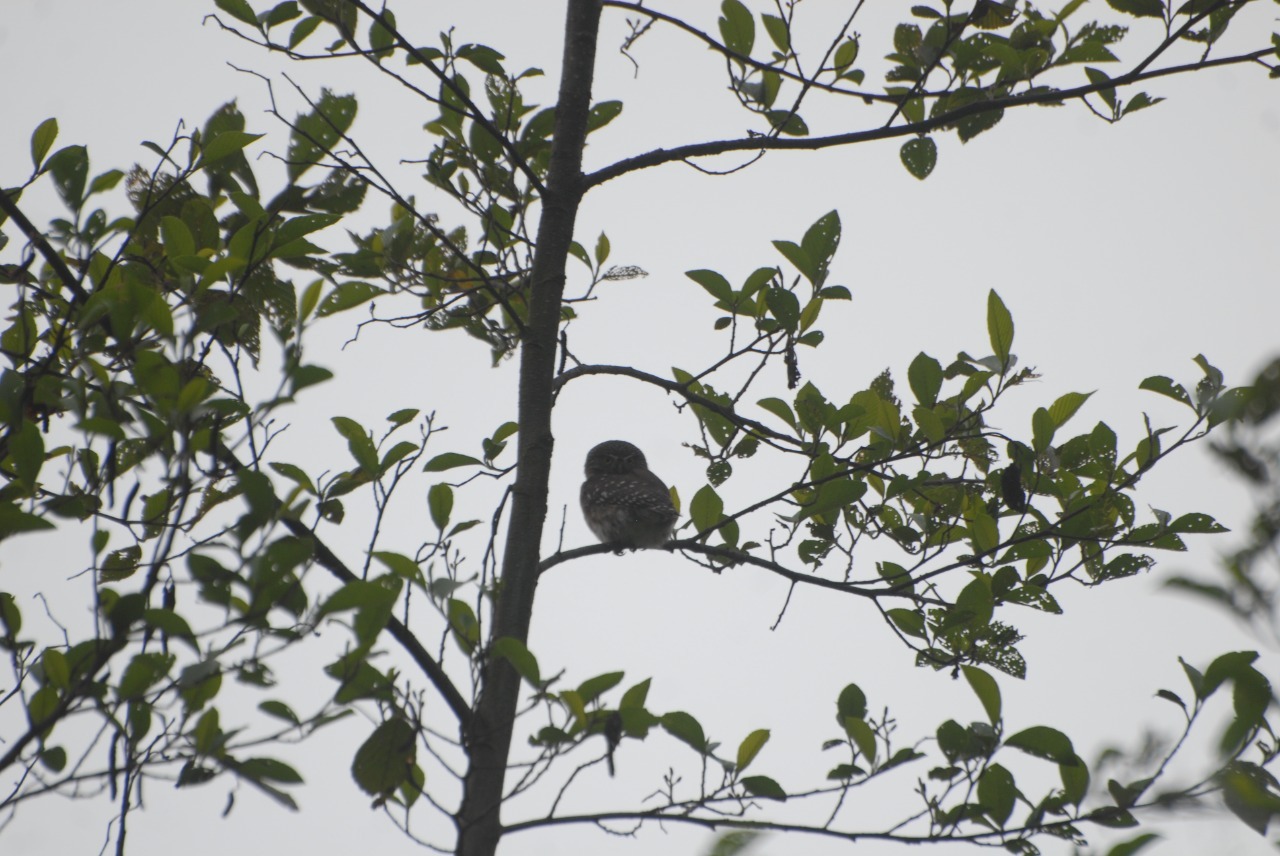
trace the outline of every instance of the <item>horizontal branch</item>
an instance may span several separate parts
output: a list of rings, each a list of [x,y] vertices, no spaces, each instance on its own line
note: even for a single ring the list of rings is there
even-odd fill
[[[818,137],[795,137],[783,138],[754,135],[743,138],[684,145],[669,149],[662,148],[621,160],[585,176],[585,185],[591,188],[628,173],[676,161],[741,151],[790,150],[814,150],[929,133],[968,117],[1019,106],[1056,103],[1156,78],[1220,66],[1256,62],[1274,53],[1274,48],[1265,48],[1249,53],[1152,70],[1135,70],[1102,83],[1092,83],[1068,89],[1048,89],[968,104],[951,111],[913,123]]]
[[[744,564],[765,569],[794,583],[815,586],[867,598],[894,597],[906,598],[915,602],[946,606],[944,601],[924,597],[914,594],[903,585],[884,588],[877,588],[832,580],[792,570],[776,562],[728,547],[709,545],[692,538],[672,541],[660,548],[668,552],[696,553],[727,561],[729,565]],[[594,544],[555,553],[542,560],[539,565],[539,575],[560,564],[589,556],[616,552],[616,548],[609,544]]]
[[[598,825],[609,821],[639,823],[648,821],[684,823],[710,829],[726,828],[766,832],[807,833],[819,836],[852,842],[869,841],[887,841],[905,844],[917,844],[953,842],[958,843],[984,843],[990,846],[995,842],[1010,841],[1044,833],[1052,834],[1054,829],[1070,827],[1083,821],[1099,822],[1090,815],[1045,823],[1032,827],[989,830],[965,834],[946,834],[910,835],[891,832],[873,832],[845,831],[823,826],[773,821],[758,821],[726,816],[703,816],[661,809],[645,811],[619,811],[549,817],[513,823],[504,827],[504,834],[559,825],[582,824]],[[1094,813],[1101,818],[1109,816],[1104,809]]]

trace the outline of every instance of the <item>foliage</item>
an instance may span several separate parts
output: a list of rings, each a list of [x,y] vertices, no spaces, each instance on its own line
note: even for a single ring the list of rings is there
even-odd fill
[[[394,13],[347,0],[303,0],[255,10],[246,0],[217,0],[221,26],[289,56],[366,60],[434,106],[422,178],[452,203],[451,225],[393,185],[357,144],[357,97],[323,90],[290,120],[282,188],[265,194],[250,155],[263,147],[233,102],[165,146],[149,143],[156,165],[93,174],[85,145],[58,148],[55,119],[34,130],[30,177],[0,197],[5,219],[27,239],[21,262],[2,269],[15,294],[0,345],[10,365],[0,377],[0,539],[53,529],[90,544],[94,622],[45,640],[23,629],[29,605],[0,592],[0,627],[14,687],[0,702],[23,720],[5,735],[0,770],[21,772],[0,806],[11,808],[47,792],[76,793],[88,763],[129,814],[145,778],[168,775],[185,788],[232,776],[291,808],[299,773],[261,748],[305,737],[359,708],[377,719],[350,764],[357,785],[404,824],[419,813],[456,820],[459,853],[491,852],[503,833],[565,821],[658,820],[759,830],[789,824],[790,805],[827,800],[832,817],[811,830],[830,837],[973,841],[1031,854],[1045,835],[1081,842],[1089,826],[1133,827],[1143,810],[1226,788],[1229,806],[1260,831],[1276,809],[1266,681],[1250,652],[1225,653],[1161,696],[1182,709],[1189,733],[1212,696],[1231,687],[1233,718],[1221,739],[1222,763],[1203,782],[1169,791],[1160,777],[1181,740],[1147,777],[1090,792],[1091,771],[1059,724],[1007,729],[996,672],[1024,677],[1017,607],[1057,613],[1064,581],[1096,587],[1152,567],[1154,552],[1185,550],[1183,536],[1224,531],[1203,512],[1140,511],[1132,496],[1143,477],[1176,451],[1259,404],[1200,356],[1195,384],[1151,376],[1141,386],[1186,408],[1182,425],[1145,424],[1131,449],[1108,423],[1072,424],[1088,392],[1045,401],[1021,433],[993,429],[995,408],[1036,374],[1017,359],[1014,316],[995,289],[986,296],[986,343],[948,359],[920,352],[902,383],[886,370],[863,388],[820,390],[801,369],[823,345],[823,311],[852,295],[832,279],[842,222],[835,210],[770,249],[741,283],[707,267],[687,272],[714,310],[715,361],[670,373],[576,362],[563,332],[603,281],[642,275],[635,266],[609,267],[610,240],[574,241],[574,216],[587,190],[646,168],[721,153],[820,148],[902,136],[901,161],[919,179],[936,169],[938,132],[954,130],[963,142],[994,127],[1012,107],[1080,101],[1109,122],[1161,100],[1119,90],[1154,75],[1198,69],[1247,2],[1110,2],[1110,9],[1158,31],[1159,46],[1115,76],[1090,65],[1116,61],[1127,27],[1078,19],[1084,0],[1052,12],[982,1],[968,11],[920,6],[874,49],[888,52],[882,87],[870,87],[853,10],[806,66],[797,46],[813,40],[791,3],[760,14],[725,0],[716,37],[668,14],[619,1],[602,7],[638,15],[624,49],[637,52],[649,27],[668,24],[722,54],[731,95],[756,124],[748,136],[656,150],[582,175],[585,141],[622,115],[621,101],[589,101],[600,3],[572,0],[558,104],[530,104],[524,90],[540,69],[510,70],[501,51],[442,32],[436,44],[400,31]],[[930,733],[904,742],[886,708],[851,683],[837,697],[826,782],[787,787],[759,763],[770,729],[722,743],[691,712],[650,709],[649,683],[612,671],[576,683],[527,648],[535,583],[561,563],[607,552],[605,544],[540,555],[555,393],[588,374],[653,385],[678,397],[706,475],[672,550],[715,571],[744,564],[860,602],[921,665],[967,680],[988,718],[967,725],[947,717]],[[463,330],[486,345],[494,363],[521,354],[518,416],[478,438],[440,450],[436,417],[405,406],[378,422],[363,413],[331,420],[351,457],[337,473],[286,460],[279,420],[333,374],[312,361],[305,343],[316,324],[342,324],[358,306],[369,321]],[[547,779],[568,793],[578,770],[661,730],[683,745],[691,777],[664,781],[657,801],[600,815],[574,815],[558,805],[496,807]],[[276,694],[279,659],[336,620],[348,630],[325,671],[333,694],[301,714]],[[877,830],[847,825],[840,811],[849,792],[907,764],[917,770],[919,808]],[[431,535],[413,548],[386,549],[383,515],[424,480]],[[494,481],[514,488],[486,527],[457,515],[469,490]],[[67,212],[40,230],[19,205],[28,186],[47,178]],[[835,115],[819,99],[854,99],[875,113],[863,130],[816,133]],[[452,772],[442,756],[467,766],[457,806],[437,801],[434,777]],[[357,503],[371,521],[363,553],[336,547]],[[350,218],[372,193],[390,202],[386,224],[356,230]],[[729,488],[743,470],[768,473],[773,488],[747,500]],[[1049,763],[1060,781],[1037,791],[1024,771]],[[1200,58],[1182,66],[1156,64],[1188,41]],[[241,711],[225,677],[258,697],[256,710]],[[566,260],[579,262],[587,284],[566,294]],[[853,557],[875,554],[877,576],[858,578]],[[71,723],[88,720],[107,738],[84,742]],[[123,183],[131,210],[111,212],[110,192]],[[350,246],[340,252],[322,248],[343,224]],[[1271,46],[1215,62],[1262,62]],[[511,747],[517,713],[529,747]],[[783,380],[742,365],[782,367]]]

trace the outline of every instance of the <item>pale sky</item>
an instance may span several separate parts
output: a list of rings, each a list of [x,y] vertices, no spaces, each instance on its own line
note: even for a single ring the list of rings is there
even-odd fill
[[[798,239],[817,216],[838,208],[845,229],[830,281],[850,287],[854,300],[823,310],[824,347],[801,354],[803,374],[836,400],[864,387],[887,366],[905,392],[907,364],[922,349],[945,362],[960,350],[987,353],[986,293],[995,287],[1018,325],[1014,351],[1043,375],[995,412],[1000,428],[1029,434],[1029,413],[1067,391],[1097,391],[1069,426],[1077,433],[1106,420],[1129,449],[1141,435],[1144,410],[1160,425],[1184,419],[1182,411],[1136,385],[1152,373],[1194,384],[1200,352],[1240,384],[1276,352],[1280,107],[1263,68],[1239,67],[1153,81],[1145,90],[1169,100],[1110,127],[1079,106],[1012,110],[998,127],[966,145],[945,134],[934,175],[920,183],[899,165],[897,140],[817,153],[777,153],[733,176],[710,177],[678,164],[624,177],[593,191],[579,215],[578,240],[589,247],[603,229],[613,244],[611,263],[640,265],[648,278],[604,285],[569,331],[574,352],[583,361],[632,364],[658,374],[706,364],[722,345],[710,327],[717,313],[683,271],[711,267],[736,283],[757,266],[779,262],[769,240]],[[802,588],[773,632],[787,586],[763,571],[738,568],[714,576],[663,552],[591,558],[558,567],[542,581],[530,643],[546,674],[565,670],[565,687],[602,672],[626,670],[625,687],[652,675],[651,709],[691,711],[728,748],[756,727],[772,728],[773,739],[752,768],[795,788],[818,782],[832,761],[817,748],[835,734],[834,697],[847,682],[860,683],[875,709],[890,706],[904,742],[930,734],[941,719],[980,720],[983,712],[965,684],[913,668],[869,604]],[[302,108],[279,73],[285,65],[201,20],[212,2],[5,0],[0,22],[0,183],[11,187],[28,177],[30,131],[51,115],[62,127],[57,145],[88,144],[94,173],[151,159],[140,140],[168,141],[180,121],[197,128],[218,105],[235,98],[261,140],[252,152],[282,152],[288,135],[267,115],[264,83],[227,65],[268,73],[287,116]],[[1173,572],[1213,573],[1215,556],[1235,543],[1230,535],[1192,540],[1190,553],[1161,555],[1153,573],[1093,590],[1058,591],[1066,616],[1014,613],[1030,668],[1025,683],[999,675],[1008,733],[1039,723],[1063,728],[1088,760],[1113,740],[1135,748],[1145,727],[1170,735],[1181,716],[1153,694],[1163,687],[1186,694],[1177,655],[1202,666],[1217,653],[1263,644],[1208,607],[1159,589]],[[277,457],[315,470],[344,468],[345,444],[327,423],[336,414],[373,424],[401,406],[434,410],[450,428],[434,451],[468,451],[514,413],[514,363],[490,371],[485,347],[460,335],[374,328],[340,351],[360,311],[317,325],[308,355],[338,377],[301,400]],[[152,786],[128,830],[131,856],[298,850],[314,854],[422,852],[374,811],[349,779],[350,758],[368,725],[356,722],[277,753],[305,775],[294,815],[243,786],[223,821],[230,779],[183,792]],[[626,31],[622,15],[606,9],[594,97],[625,101],[624,114],[590,142],[588,170],[655,147],[742,135],[748,120],[733,104],[712,54],[658,26],[634,48],[640,74],[616,50]],[[659,393],[622,379],[588,378],[571,383],[559,401],[547,548],[552,551],[566,506],[565,547],[592,540],[576,509],[582,459],[591,444],[614,437],[635,441],[687,501],[702,483],[702,467],[682,444],[696,440],[694,425]],[[549,73],[527,98],[548,103],[559,59],[562,4],[507,2],[420,3],[422,21],[399,9],[401,25],[425,42],[456,24],[455,41],[481,41],[505,53],[509,70],[535,64]],[[420,128],[435,112],[357,65],[316,62],[286,70],[313,95],[323,84],[361,98],[354,135],[426,210],[437,210],[431,190],[397,161],[424,157],[429,143]],[[1,834],[8,856],[98,851],[115,805],[46,798],[23,807]],[[1205,455],[1192,450],[1145,478],[1139,500],[1174,512],[1205,511],[1237,530],[1250,510],[1247,495]],[[506,854],[696,854],[709,845],[706,831],[647,826],[633,839],[570,826],[508,837],[500,850]],[[591,767],[578,806],[636,808],[670,766],[692,775],[692,754],[656,730],[645,743],[623,743],[617,780]],[[82,592],[87,550],[31,535],[0,544],[0,590]],[[1144,854],[1271,853],[1264,840],[1229,816],[1158,825],[1168,838]],[[847,825],[875,828],[911,795],[912,767],[861,795]],[[427,476],[391,518],[386,548],[410,552],[423,538]],[[816,132],[872,127],[876,120],[857,102],[806,117]],[[753,853],[846,853],[845,843],[772,837]],[[368,539],[358,517],[323,535],[354,564]],[[882,52],[893,15],[872,8],[859,26],[868,58]],[[742,507],[769,472],[747,471],[721,489],[728,507]],[[59,214],[46,187],[21,201],[37,224]],[[649,5],[689,12],[698,26],[714,32],[717,3]],[[1271,7],[1260,7],[1233,26],[1269,33]],[[1057,777],[1052,766],[1024,757],[1027,784]],[[267,197],[280,174],[267,158],[255,162]],[[296,685],[299,697],[332,691],[317,677]],[[1086,829],[1095,848],[1132,836]],[[1264,649],[1260,670],[1276,675],[1276,651]],[[365,226],[385,215],[379,201],[361,213]],[[813,0],[800,13],[822,15],[832,7]],[[902,852],[902,847],[863,845],[861,853]],[[12,261],[20,241],[12,235],[0,261]],[[345,249],[341,232],[318,242]],[[1071,852],[1045,839],[1044,853]]]

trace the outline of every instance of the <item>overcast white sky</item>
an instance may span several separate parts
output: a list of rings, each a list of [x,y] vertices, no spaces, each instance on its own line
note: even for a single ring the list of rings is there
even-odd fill
[[[1262,69],[1239,67],[1156,81],[1146,89],[1170,100],[1110,128],[1079,107],[1014,111],[999,127],[967,145],[939,136],[940,164],[925,183],[910,177],[898,162],[897,141],[821,153],[772,156],[743,173],[714,179],[677,164],[614,181],[591,193],[579,219],[580,242],[608,231],[615,263],[641,265],[649,278],[607,285],[572,330],[573,351],[584,361],[633,364],[660,374],[707,361],[714,311],[683,271],[712,267],[737,282],[758,265],[776,263],[770,239],[797,239],[818,215],[839,208],[845,233],[830,279],[852,289],[854,300],[825,309],[826,346],[802,356],[805,375],[835,399],[863,387],[887,366],[904,385],[906,365],[922,349],[945,361],[957,351],[986,352],[986,290],[998,289],[1018,324],[1014,352],[1044,375],[996,418],[1005,429],[1027,432],[1030,412],[1069,390],[1097,392],[1071,425],[1079,431],[1105,419],[1129,446],[1139,438],[1144,410],[1166,425],[1182,415],[1136,385],[1151,373],[1195,381],[1194,355],[1202,352],[1239,384],[1276,351],[1280,104]],[[715,577],[665,554],[596,557],[558,568],[542,582],[531,642],[545,673],[565,669],[567,683],[625,668],[628,684],[653,675],[652,709],[694,711],[714,737],[731,746],[757,726],[775,733],[756,765],[791,787],[813,781],[829,765],[816,748],[831,732],[835,693],[852,680],[898,716],[904,738],[927,733],[946,715],[967,723],[982,714],[967,687],[912,668],[868,605],[798,591],[779,630],[770,632],[786,587],[766,573],[739,569]],[[14,186],[28,175],[28,136],[43,118],[58,117],[61,144],[87,143],[95,172],[150,160],[140,140],[168,140],[180,119],[196,127],[221,103],[236,97],[253,131],[270,133],[256,151],[283,151],[285,136],[266,114],[264,84],[227,64],[271,73],[281,94],[280,63],[200,20],[212,2],[5,0],[0,18],[0,185]],[[1158,587],[1173,571],[1211,570],[1228,536],[1161,559],[1155,573],[1092,592],[1063,592],[1067,616],[1017,615],[1031,672],[1025,684],[1000,676],[1008,731],[1040,723],[1063,727],[1088,759],[1113,738],[1134,746],[1145,723],[1168,734],[1180,717],[1153,692],[1184,687],[1176,656],[1202,664],[1215,653],[1259,644],[1218,614]],[[287,458],[317,469],[343,467],[344,444],[326,423],[335,414],[374,422],[401,406],[436,410],[451,429],[439,450],[471,451],[472,437],[514,416],[512,365],[491,372],[484,347],[457,336],[381,330],[338,352],[354,318],[343,316],[318,332],[310,356],[339,376],[292,415]],[[129,830],[132,855],[256,853],[287,847],[313,853],[412,852],[417,849],[365,804],[346,772],[361,730],[281,754],[308,777],[296,816],[242,788],[229,819],[219,819],[228,788],[223,780],[200,791],[151,790]],[[740,135],[745,128],[706,49],[658,27],[636,47],[640,75],[615,50],[627,28],[617,12],[606,11],[595,98],[624,100],[625,112],[589,147],[588,169],[658,146]],[[660,394],[624,381],[586,378],[569,386],[557,411],[551,533],[567,505],[566,547],[590,541],[575,508],[582,456],[594,442],[620,436],[642,445],[654,470],[691,498],[703,469],[682,445],[696,435]],[[457,24],[456,41],[481,41],[509,55],[508,68],[538,65],[550,76],[533,97],[548,101],[560,52],[561,3],[419,3],[421,20],[398,6],[402,26],[429,43],[438,31]],[[322,85],[361,96],[355,136],[387,168],[428,151],[421,127],[435,112],[352,65],[312,63],[288,71],[313,93]],[[96,853],[115,807],[48,800],[25,808],[3,834],[5,854]],[[1193,452],[1147,480],[1143,500],[1172,511],[1207,511],[1234,528],[1246,518],[1248,498],[1205,457]],[[647,827],[633,840],[586,828],[527,833],[504,842],[503,854],[692,854],[705,846],[705,832]],[[689,762],[664,734],[622,747],[615,781],[592,767],[591,804],[626,807],[655,789],[668,764]],[[1261,839],[1232,818],[1177,823],[1155,855],[1270,852]],[[0,588],[23,592],[65,577],[50,540],[8,540],[0,551]],[[427,514],[420,500],[400,510],[390,548],[411,552]],[[805,118],[826,130],[874,125],[855,103]],[[873,7],[860,27],[868,57],[884,52],[886,16]],[[845,845],[772,839],[759,852],[845,853]],[[714,32],[717,3],[655,5],[689,13]],[[50,193],[22,200],[38,224],[57,214]],[[404,167],[402,187],[433,211],[432,193]],[[883,803],[870,800],[854,812],[869,827],[882,822]],[[367,536],[354,527],[341,549],[357,562]],[[1235,25],[1270,32],[1272,6]],[[746,479],[723,490],[732,507],[749,497]],[[836,6],[815,1],[800,10],[817,16]],[[1275,651],[1264,651],[1263,672],[1276,675]],[[908,793],[915,772],[894,787]]]

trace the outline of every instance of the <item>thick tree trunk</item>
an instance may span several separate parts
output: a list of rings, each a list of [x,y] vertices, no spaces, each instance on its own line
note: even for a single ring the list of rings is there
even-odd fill
[[[549,473],[554,440],[551,431],[551,400],[566,263],[583,189],[581,168],[601,7],[599,0],[568,0],[560,89],[550,163],[531,274],[531,302],[528,323],[521,345],[518,415],[518,464],[507,537],[489,638],[511,637],[526,642],[531,619],[547,502]],[[502,834],[500,811],[521,679],[505,660],[494,659],[486,664],[472,726],[465,736],[469,761],[461,805],[457,815],[459,856],[493,856]]]

